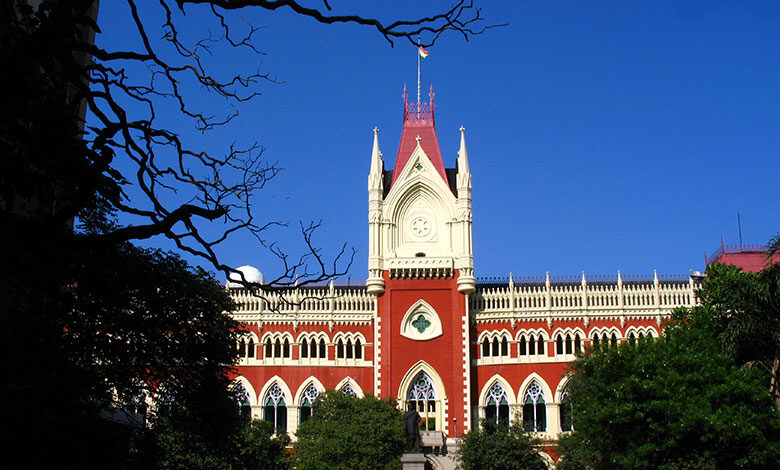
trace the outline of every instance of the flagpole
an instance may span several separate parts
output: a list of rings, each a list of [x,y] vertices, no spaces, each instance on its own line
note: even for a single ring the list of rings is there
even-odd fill
[[[422,36],[418,35],[418,48],[417,55],[418,61],[417,66],[417,106],[418,120],[420,117],[420,107],[421,85],[421,58],[419,50],[421,46],[421,37]]]

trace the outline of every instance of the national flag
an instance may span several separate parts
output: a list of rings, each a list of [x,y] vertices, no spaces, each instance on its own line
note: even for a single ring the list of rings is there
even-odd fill
[[[422,48],[424,47],[420,46],[419,47],[419,51],[418,49],[420,59],[424,59],[428,57],[429,53],[429,52]]]

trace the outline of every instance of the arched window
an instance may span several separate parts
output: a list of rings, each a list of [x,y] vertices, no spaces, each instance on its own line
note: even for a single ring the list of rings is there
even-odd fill
[[[498,338],[493,338],[492,345],[492,356],[497,358],[500,354],[499,347],[499,342]]]
[[[273,424],[275,434],[285,433],[287,428],[287,410],[283,392],[278,384],[274,383],[269,389],[264,399],[264,420]]]
[[[569,394],[568,388],[565,388],[561,394],[561,401],[559,407],[560,415],[561,431],[574,431],[573,414],[573,408]]]
[[[617,337],[615,333],[612,333],[611,337],[611,341],[610,345],[613,347],[616,347],[618,343],[617,342]]]
[[[508,348],[508,341],[506,337],[504,337],[501,342],[501,356],[507,356],[509,355]]]
[[[482,348],[482,357],[489,357],[490,353],[490,343],[488,338],[487,337],[483,339]]]
[[[527,349],[526,340],[525,336],[521,336],[519,344],[519,355],[526,355],[527,353]]]
[[[308,342],[306,338],[303,338],[300,344],[300,357],[302,358],[306,358],[308,357],[309,347]]]
[[[509,426],[509,407],[507,394],[504,388],[500,383],[496,382],[491,387],[488,393],[485,405],[485,419],[490,421],[494,420],[496,424],[502,422]]]
[[[343,359],[344,357],[344,344],[342,339],[339,339],[337,345],[337,358],[339,359]]]
[[[265,343],[265,347],[264,358],[268,358],[272,357],[272,340],[269,338],[267,338]]]
[[[327,359],[327,354],[326,345],[324,339],[321,339],[319,343],[319,357],[323,359]]]
[[[351,385],[347,383],[340,390],[343,395],[348,396],[357,397],[357,394]]]
[[[299,410],[299,422],[302,423],[306,421],[313,413],[313,405],[320,393],[316,386],[312,382],[305,390],[301,399]]]
[[[248,340],[247,347],[247,357],[252,358],[256,357],[255,356],[255,344],[251,336]]]
[[[246,357],[246,344],[243,339],[239,339],[238,344],[238,353],[240,357]]]
[[[423,419],[422,430],[437,430],[439,425],[438,420],[437,406],[438,398],[437,392],[431,379],[426,373],[421,371],[415,377],[412,381],[407,394],[407,402],[413,403],[418,412]]]
[[[572,341],[571,336],[567,333],[565,340],[565,353],[568,354],[572,354]]]
[[[641,331],[638,335],[638,339],[641,341],[644,337],[643,333]]]
[[[348,359],[352,359],[353,357],[353,344],[351,339],[348,339],[346,345],[346,358]]]
[[[274,344],[274,352],[273,357],[281,357],[281,343],[280,339],[277,338]]]
[[[237,388],[237,393],[239,409],[240,416],[245,419],[251,419],[251,406],[249,400],[249,395],[244,386],[238,383]]]
[[[592,341],[592,345],[594,349],[598,348],[599,344],[599,339],[598,334],[594,334]]]
[[[559,354],[563,354],[563,339],[562,337],[559,333],[556,337],[556,354],[561,355]]]
[[[632,331],[629,336],[629,340],[628,341],[631,346],[634,346],[636,343],[636,338],[634,333]]]
[[[575,334],[574,345],[574,352],[577,353],[581,353],[582,351],[581,342],[579,334],[577,334],[579,333]]]
[[[524,396],[523,405],[523,426],[525,431],[534,432],[542,432],[546,431],[546,412],[544,392],[538,382],[534,380],[529,385]]]
[[[363,356],[362,351],[362,347],[360,339],[358,337],[355,342],[355,358],[358,359],[362,359]]]
[[[285,338],[283,346],[283,357],[285,358],[289,358],[290,356],[290,346],[289,339]]]
[[[529,343],[529,355],[533,355],[537,354],[536,349],[536,340],[535,335],[531,334],[530,336]],[[539,339],[541,340],[541,335]]]

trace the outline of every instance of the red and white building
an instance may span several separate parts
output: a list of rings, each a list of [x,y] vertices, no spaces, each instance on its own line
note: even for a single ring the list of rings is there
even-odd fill
[[[310,415],[312,401],[327,388],[358,395],[394,396],[402,408],[413,401],[423,417],[427,445],[455,444],[454,437],[476,426],[481,419],[521,420],[528,429],[550,443],[547,456],[552,464],[558,434],[573,429],[566,399],[566,364],[594,341],[616,343],[659,334],[664,320],[674,307],[694,305],[695,280],[688,276],[664,278],[655,274],[645,277],[575,277],[508,278],[488,280],[475,279],[472,249],[472,182],[464,128],[460,128],[460,147],[454,168],[446,168],[437,140],[432,92],[429,103],[404,103],[403,130],[394,169],[386,169],[375,128],[368,180],[369,273],[365,285],[301,287],[281,293],[269,293],[259,298],[240,286],[229,283],[231,293],[239,306],[233,316],[246,326],[237,378],[250,396],[246,406],[253,416],[274,422],[277,430],[294,434],[299,423]],[[247,266],[241,269],[250,280],[263,281],[258,270]]]

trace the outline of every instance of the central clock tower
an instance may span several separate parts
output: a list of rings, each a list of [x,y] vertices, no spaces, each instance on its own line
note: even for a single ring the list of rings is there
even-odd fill
[[[433,89],[428,103],[409,103],[405,90],[403,129],[394,169],[386,171],[379,144],[378,129],[374,129],[374,138],[368,182],[369,204],[369,275],[366,285],[369,293],[377,297],[375,328],[374,391],[377,396],[394,396],[403,408],[414,405],[424,418],[423,428],[452,438],[470,428],[471,327],[468,316],[469,295],[475,291],[472,248],[471,180],[465,142],[465,130],[460,128],[460,146],[455,168],[445,168],[435,130]]]

